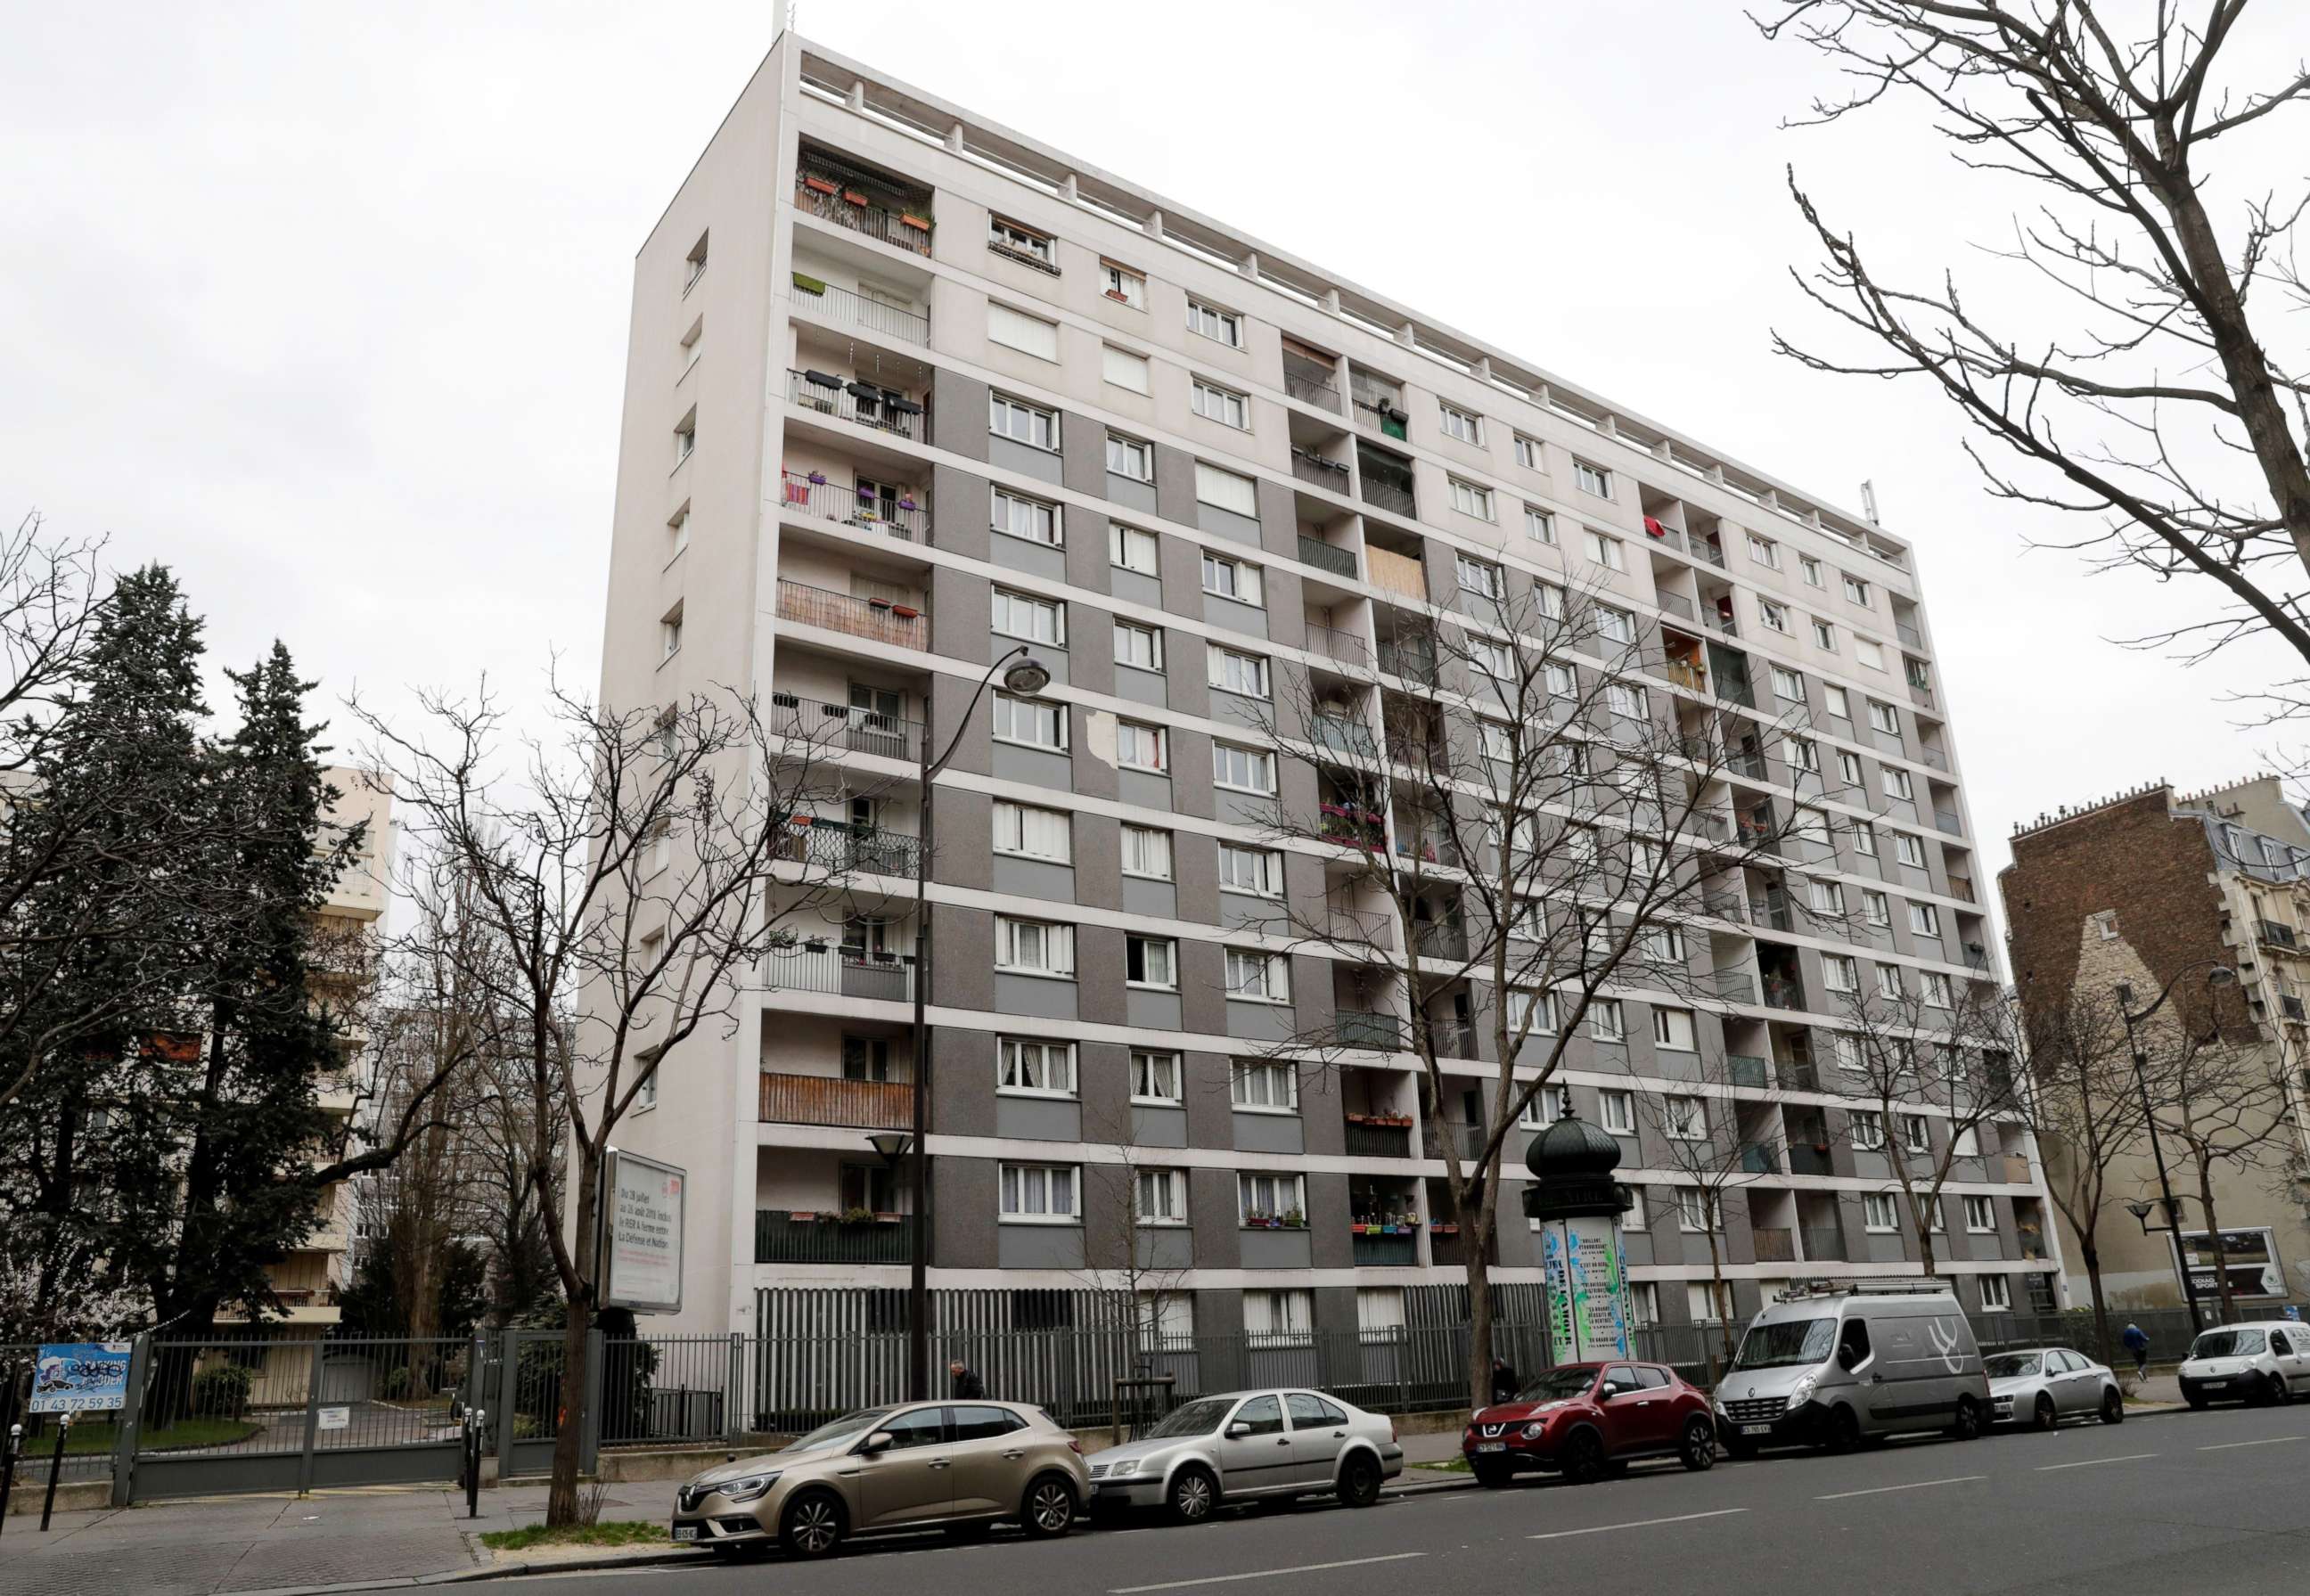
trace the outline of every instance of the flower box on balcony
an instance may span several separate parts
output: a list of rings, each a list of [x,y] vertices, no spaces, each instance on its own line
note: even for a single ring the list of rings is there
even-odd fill
[[[843,195],[844,200],[851,205],[864,207],[868,202],[867,196],[862,192],[855,190],[845,190]]]
[[[909,497],[902,497],[897,501],[898,508],[911,512],[918,507],[916,502]]]
[[[928,231],[932,226],[929,220],[914,214],[902,213],[899,219],[903,224],[918,230]]]
[[[876,1211],[873,1217],[876,1224],[894,1226],[901,1223],[906,1216],[901,1213]]]
[[[1429,1227],[1431,1235],[1457,1235],[1459,1228],[1456,1223],[1443,1221],[1431,1221]]]
[[[828,287],[824,282],[799,272],[791,274],[794,288],[813,296],[822,296]]]
[[[829,480],[822,472],[813,471],[807,474],[807,481],[813,486],[826,485]]]
[[[892,614],[897,617],[910,620],[918,618],[921,612],[915,608],[908,605],[895,603],[890,606]]]
[[[805,175],[802,180],[806,187],[817,193],[831,195],[837,192],[837,185],[832,181],[821,178]]]
[[[787,1216],[790,1221],[797,1223],[815,1223],[822,1217],[815,1210],[790,1210]]]

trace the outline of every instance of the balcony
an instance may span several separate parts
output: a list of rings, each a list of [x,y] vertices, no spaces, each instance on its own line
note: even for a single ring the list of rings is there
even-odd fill
[[[1827,1147],[1813,1143],[1793,1142],[1788,1147],[1788,1173],[1793,1175],[1828,1176],[1834,1173],[1830,1153]],[[1808,1244],[1808,1255],[1818,1257]]]
[[[1752,1231],[1755,1260],[1759,1262],[1795,1262],[1795,1234],[1790,1228],[1757,1228]]]
[[[1403,1047],[1402,1020],[1398,1015],[1345,1009],[1340,1009],[1335,1015],[1335,1034],[1339,1045],[1383,1051],[1401,1051]]]
[[[2255,923],[2257,941],[2263,944],[2291,950],[2300,947],[2296,928],[2289,925],[2266,919],[2258,919]]]
[[[1845,1241],[1841,1228],[1835,1227],[1804,1227],[1799,1230],[1799,1238],[1806,1262],[1842,1262],[1845,1256]]]
[[[1312,451],[1295,447],[1290,451],[1292,475],[1303,481],[1345,496],[1350,488],[1350,472],[1345,464],[1326,459]]]
[[[910,1262],[914,1220],[903,1215],[877,1215],[864,1220],[832,1213],[757,1210],[755,1232],[755,1262],[759,1264],[821,1263],[855,1265],[903,1265]]]
[[[1319,749],[1338,758],[1376,761],[1377,758],[1376,742],[1368,725],[1359,720],[1342,716],[1316,714],[1309,720],[1309,740]]]
[[[798,210],[897,248],[927,257],[932,252],[933,219],[928,215],[928,195],[912,203],[922,204],[922,211],[892,208],[842,174],[812,169],[806,164],[798,173],[794,202]]]
[[[1653,672],[1672,684],[1698,693],[1706,691],[1707,682],[1705,668],[1696,664],[1669,658],[1653,666]]]
[[[920,859],[917,837],[870,828],[858,828],[837,820],[813,819],[805,826],[799,816],[778,845],[778,858],[786,863],[806,864],[833,873],[860,872],[904,878],[915,875]]]
[[[1423,958],[1448,960],[1463,960],[1468,957],[1469,944],[1464,928],[1457,924],[1433,922],[1414,925],[1416,951]]]
[[[1739,1149],[1739,1167],[1743,1173],[1752,1175],[1776,1175],[1781,1173],[1781,1161],[1775,1148],[1764,1144],[1745,1143]]]
[[[1947,834],[1963,836],[1961,821],[1957,812],[1953,811],[1936,807],[1933,811],[1935,823],[1939,829]]]
[[[1298,548],[1299,561],[1310,567],[1344,578],[1352,579],[1357,576],[1357,563],[1353,551],[1340,548],[1303,533],[1298,536]],[[1295,472],[1297,468],[1298,456],[1295,452]]]
[[[1359,447],[1357,464],[1363,501],[1409,518],[1416,516],[1414,477],[1409,463],[1374,450]]]
[[[1329,801],[1319,802],[1323,840],[1345,846],[1376,852],[1385,847],[1385,820],[1378,813]]]
[[[874,1130],[906,1130],[913,1124],[913,1089],[912,1083],[862,1080],[766,1071],[760,1074],[760,1119],[762,1123],[803,1124]]]
[[[1341,396],[1333,371],[1317,363],[1287,351],[1283,358],[1284,383],[1287,395],[1304,403],[1337,413],[1342,412]]]
[[[1969,878],[1953,875],[1948,878],[1950,896],[1967,903],[1975,903],[1978,901],[1975,886]]]
[[[1731,1003],[1751,1005],[1756,1002],[1756,992],[1754,981],[1746,973],[1726,970],[1712,971],[1709,980],[1717,1000]]]
[[[838,376],[816,370],[788,369],[787,398],[791,403],[824,414],[911,440],[918,438],[923,405],[859,380],[846,382]]]
[[[1423,567],[1420,560],[1368,542],[1366,549],[1367,580],[1374,586],[1424,605],[1428,596]]]
[[[1473,1059],[1479,1057],[1473,1026],[1461,1021],[1429,1020],[1428,1029],[1432,1052],[1437,1058]],[[1474,1130],[1481,1138],[1481,1131],[1475,1127],[1461,1127],[1467,1130]]]
[[[1347,1115],[1344,1123],[1344,1153],[1352,1158],[1410,1158],[1412,1155],[1410,1123],[1381,1123],[1373,1116]]]
[[[929,318],[907,308],[866,297],[795,270],[792,276],[796,305],[821,320],[886,335],[895,340],[919,344],[928,344]]]
[[[1325,656],[1338,663],[1368,668],[1372,662],[1371,646],[1361,637],[1342,629],[1312,623],[1306,627],[1306,647],[1309,652]],[[1307,543],[1313,540],[1302,538],[1301,555],[1303,563],[1316,564],[1308,557]],[[1318,543],[1316,547],[1329,550],[1330,545]]]
[[[770,951],[761,961],[764,985],[778,991],[827,994],[858,1000],[904,1002],[912,997],[912,958],[818,941]]]
[[[1912,623],[1897,619],[1895,622],[1897,633],[1902,643],[1911,647],[1923,649],[1924,644],[1921,630]]]
[[[784,691],[772,691],[765,727],[771,734],[807,741],[822,748],[910,761],[920,759],[920,724],[857,707],[812,700]]]
[[[1730,1054],[1725,1056],[1730,1080],[1734,1087],[1761,1089],[1769,1087],[1773,1081],[1770,1062],[1760,1056]]]
[[[1787,976],[1764,976],[1761,982],[1765,1002],[1769,1006],[1787,1010],[1802,1010],[1806,1006],[1804,994],[1800,980]]]
[[[777,584],[778,619],[906,649],[921,650],[928,647],[928,618],[914,608],[879,599],[858,598],[783,578]]]
[[[1438,661],[1432,641],[1423,639],[1417,642],[1384,641],[1378,645],[1378,664],[1381,671],[1420,685],[1436,686],[1438,681]]]
[[[1392,1227],[1377,1231],[1359,1226],[1351,1236],[1353,1263],[1359,1267],[1402,1267],[1417,1265],[1418,1261],[1418,1239],[1416,1232],[1409,1228]]]
[[[782,472],[784,505],[817,517],[873,532],[902,541],[929,543],[930,531],[928,511],[908,492],[894,499],[882,497],[874,488],[852,488],[828,481],[822,473],[803,473]]]
[[[1457,868],[1461,863],[1456,848],[1449,838],[1437,836],[1419,834],[1418,828],[1398,822],[1395,852],[1398,856],[1450,868]]]

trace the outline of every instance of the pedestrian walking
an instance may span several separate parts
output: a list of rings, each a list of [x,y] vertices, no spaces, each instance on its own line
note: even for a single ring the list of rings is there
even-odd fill
[[[954,1359],[949,1365],[952,1398],[959,1400],[983,1400],[986,1394],[983,1380],[960,1359]]]
[[[2138,1379],[2146,1377],[2149,1342],[2148,1336],[2135,1323],[2128,1322],[2122,1335],[2122,1341],[2134,1359]]]
[[[1491,1401],[1496,1404],[1505,1403],[1514,1400],[1520,1388],[1520,1381],[1515,1369],[1502,1358],[1496,1357],[1492,1361],[1490,1375]]]

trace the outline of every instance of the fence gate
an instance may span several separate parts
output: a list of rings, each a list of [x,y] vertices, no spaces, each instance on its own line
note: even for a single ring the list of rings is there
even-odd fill
[[[460,1339],[300,1337],[224,1331],[202,1340],[139,1340],[130,1387],[141,1400],[121,1416],[115,1501],[365,1485],[454,1481],[462,1470],[461,1401],[471,1401],[474,1346]]]

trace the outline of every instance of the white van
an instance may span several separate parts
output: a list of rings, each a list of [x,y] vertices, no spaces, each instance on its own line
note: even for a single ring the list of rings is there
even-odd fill
[[[2310,1393],[2310,1324],[2280,1320],[2227,1325],[2201,1331],[2177,1373],[2181,1391],[2191,1408],[2202,1409],[2213,1401],[2237,1400],[2252,1404],[2290,1401],[2297,1393]]]
[[[1845,1451],[1867,1437],[1943,1430],[1962,1440],[1984,1434],[1991,1411],[1988,1383],[1972,1330],[1946,1281],[1915,1279],[1793,1288],[1778,1295],[1750,1325],[1733,1364],[1715,1386],[1714,1408],[1720,1436],[1732,1456],[1746,1459],[1766,1445],[1810,1444]]]

